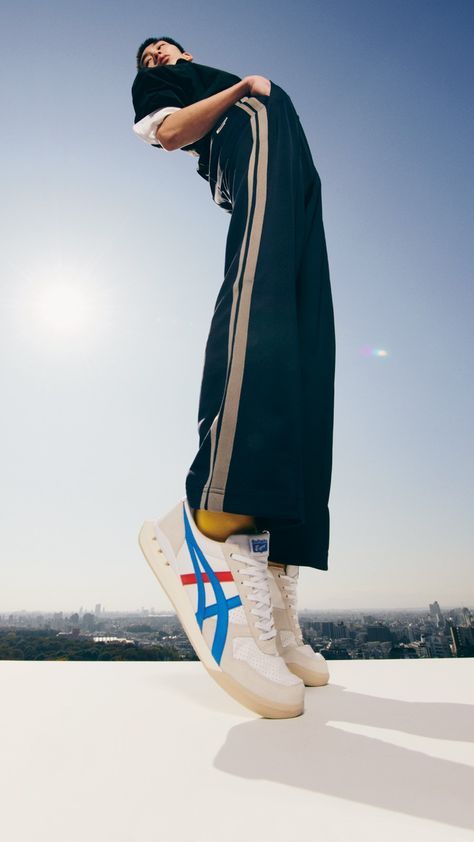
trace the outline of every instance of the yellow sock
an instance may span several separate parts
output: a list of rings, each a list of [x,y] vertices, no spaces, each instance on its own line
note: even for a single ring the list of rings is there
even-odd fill
[[[225,541],[230,535],[240,533],[251,533],[256,531],[255,518],[249,515],[243,515],[224,512],[216,512],[200,509],[196,509],[194,513],[194,519],[199,531],[209,538],[218,541]]]

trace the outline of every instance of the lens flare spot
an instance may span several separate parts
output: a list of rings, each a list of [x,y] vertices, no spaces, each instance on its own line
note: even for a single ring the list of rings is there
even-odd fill
[[[368,345],[364,345],[360,347],[359,351],[362,356],[369,357],[386,357],[390,354],[386,349],[378,348]]]

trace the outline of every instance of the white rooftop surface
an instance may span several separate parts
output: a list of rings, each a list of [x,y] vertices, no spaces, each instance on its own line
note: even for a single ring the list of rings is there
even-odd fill
[[[329,842],[393,842],[454,842],[473,839],[474,813],[474,659],[404,661],[330,661],[331,682],[323,688],[306,688],[306,713],[291,720],[264,720],[238,704],[216,685],[199,662],[0,662],[0,778],[2,838],[11,842],[85,842],[175,842],[292,842],[304,838]]]

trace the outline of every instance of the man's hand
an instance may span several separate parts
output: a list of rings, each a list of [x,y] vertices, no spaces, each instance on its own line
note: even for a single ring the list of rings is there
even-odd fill
[[[245,81],[246,81],[248,85],[249,95],[270,95],[271,87],[271,82],[266,78],[262,76],[256,75],[245,77]]]

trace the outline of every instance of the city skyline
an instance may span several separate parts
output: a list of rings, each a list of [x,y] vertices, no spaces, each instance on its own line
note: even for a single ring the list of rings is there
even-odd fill
[[[6,614],[55,614],[76,613],[80,615],[87,613],[100,616],[118,614],[137,614],[146,612],[158,615],[163,614],[176,614],[175,610],[171,605],[167,608],[155,609],[155,605],[125,608],[110,608],[100,604],[100,611],[97,612],[97,602],[93,607],[86,604],[73,608],[37,608],[28,609],[24,608],[6,609],[0,605],[0,618]],[[415,606],[401,606],[397,608],[389,608],[382,606],[361,606],[344,608],[334,607],[328,608],[312,607],[298,608],[298,612],[329,613],[358,613],[369,612],[400,613],[421,612],[426,611],[430,613],[431,605],[438,605],[444,613],[449,610],[456,611],[462,611],[466,609],[474,613],[474,605],[465,602],[453,603],[446,603],[435,600],[431,604]]]
[[[195,660],[197,656],[175,611],[154,613],[143,608],[135,612],[105,612],[100,604],[96,604],[93,612],[81,610],[68,615],[63,612],[0,615],[0,657],[21,660],[100,660],[104,659],[121,660]],[[345,611],[299,611],[299,622],[305,642],[329,660],[456,658],[474,657],[474,616],[467,606],[443,611],[437,599],[422,611]]]

